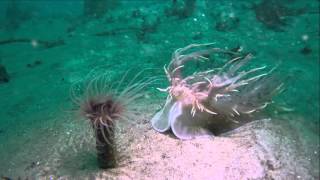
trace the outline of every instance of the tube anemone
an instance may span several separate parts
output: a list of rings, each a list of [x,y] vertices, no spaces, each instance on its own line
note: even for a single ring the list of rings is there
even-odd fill
[[[100,98],[93,97],[88,99],[83,103],[81,107],[81,111],[85,117],[89,120],[95,133],[96,143],[97,156],[98,164],[100,168],[111,168],[115,167],[116,163],[115,154],[115,145],[114,141],[115,135],[114,131],[115,125],[115,121],[119,119],[120,114],[123,112],[124,108],[122,104],[116,100],[111,96],[108,96]]]
[[[152,83],[156,81],[156,77],[147,78],[141,74],[143,74],[144,70],[134,75],[129,75],[129,71],[124,74],[120,80],[114,81],[110,79],[110,75],[106,73],[102,74],[95,72],[89,74],[83,83],[76,83],[71,89],[71,94],[72,98],[79,107],[81,116],[87,119],[93,129],[95,135],[98,166],[104,169],[116,167],[116,149],[115,134],[118,128],[117,123],[121,121],[125,121],[125,123],[132,123],[134,118],[134,106],[131,105],[134,101],[144,96],[143,90]]]

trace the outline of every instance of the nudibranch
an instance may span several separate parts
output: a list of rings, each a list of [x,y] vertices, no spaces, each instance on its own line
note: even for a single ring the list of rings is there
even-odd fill
[[[173,53],[171,63],[163,68],[170,84],[167,88],[163,89],[157,88],[161,91],[168,93],[165,105],[160,111],[155,114],[151,121],[153,128],[159,132],[164,132],[171,129],[175,136],[181,139],[192,139],[196,137],[211,136],[215,135],[209,128],[216,125],[217,121],[228,123],[239,123],[239,117],[243,114],[251,114],[264,108],[270,103],[273,96],[282,89],[283,83],[278,81],[272,74],[273,70],[266,70],[266,66],[245,70],[243,67],[252,59],[252,55],[216,48],[212,48],[212,44],[192,44],[183,48],[178,49]],[[230,56],[231,60],[227,61],[222,67],[195,73],[184,77],[182,71],[186,63],[190,61],[196,61],[209,60],[210,55],[214,54],[219,55]]]

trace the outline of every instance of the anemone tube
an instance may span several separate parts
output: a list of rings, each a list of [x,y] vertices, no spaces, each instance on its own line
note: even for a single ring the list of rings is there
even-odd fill
[[[118,103],[110,96],[99,98],[91,98],[86,101],[88,102],[83,103],[82,110],[87,119],[89,119],[95,135],[98,165],[99,167],[104,169],[108,168],[112,168],[116,166],[115,151],[115,141],[114,143],[115,135],[114,131],[115,127],[115,122],[119,118],[117,114],[120,114],[123,109],[120,103]]]

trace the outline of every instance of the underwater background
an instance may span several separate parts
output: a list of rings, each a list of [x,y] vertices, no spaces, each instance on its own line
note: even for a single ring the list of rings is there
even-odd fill
[[[134,69],[137,73],[144,69],[152,69],[148,76],[164,76],[163,66],[169,63],[173,52],[192,43],[206,43],[215,42],[214,47],[240,50],[253,54],[254,58],[251,63],[251,67],[264,66],[275,67],[279,78],[285,79],[285,90],[274,98],[274,103],[264,110],[264,114],[274,121],[282,123],[281,128],[288,129],[280,136],[291,138],[297,145],[298,157],[309,162],[307,177],[293,176],[299,179],[319,179],[319,173],[319,4],[319,0],[222,0],[91,0],[36,0],[32,1],[20,0],[1,0],[0,6],[0,175],[4,177],[19,178],[44,179],[48,177],[64,177],[68,179],[75,177],[93,177],[101,171],[95,166],[94,148],[82,146],[84,140],[83,123],[78,116],[70,94],[70,88],[76,83],[85,79],[89,73],[96,69],[107,74],[111,82],[119,81],[120,77],[129,70]],[[141,115],[148,121],[164,102],[167,95],[155,89],[169,86],[165,79],[148,88],[148,95],[139,106]],[[214,62],[204,67],[215,67]],[[195,65],[200,70],[204,66]],[[284,179],[281,175],[274,179]],[[144,177],[143,171],[140,177]]]

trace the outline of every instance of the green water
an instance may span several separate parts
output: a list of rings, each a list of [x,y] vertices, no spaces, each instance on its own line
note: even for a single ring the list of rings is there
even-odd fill
[[[305,152],[319,152],[319,12],[319,0],[287,0],[275,1],[245,0],[241,1],[231,0],[220,1],[216,0],[177,0],[177,5],[168,0],[157,1],[153,0],[106,0],[107,6],[87,7],[92,10],[86,12],[82,1],[71,0],[64,2],[56,0],[19,1],[11,0],[2,0],[0,4],[0,64],[4,66],[9,76],[9,82],[0,79],[0,175],[16,178],[37,174],[37,168],[45,163],[50,167],[50,155],[59,144],[58,140],[72,124],[75,117],[69,90],[74,83],[82,79],[93,69],[99,67],[110,74],[110,79],[116,81],[129,69],[138,69],[153,68],[151,76],[164,76],[163,66],[169,63],[173,51],[189,44],[215,42],[215,47],[232,49],[239,48],[254,55],[253,64],[258,65],[278,66],[277,71],[281,77],[288,77],[285,83],[285,91],[275,98],[274,106],[266,109],[266,113],[276,119],[287,121],[298,130],[302,140],[313,146],[305,147]],[[159,95],[155,88],[164,86],[168,84],[164,81],[150,89],[151,103],[160,103],[154,99],[164,99],[165,95]],[[319,168],[318,154],[312,162],[315,169]],[[61,167],[65,174],[72,174],[71,169]],[[91,169],[90,165],[79,168]],[[99,13],[96,18],[91,11]],[[89,164],[93,162],[82,157]]]

